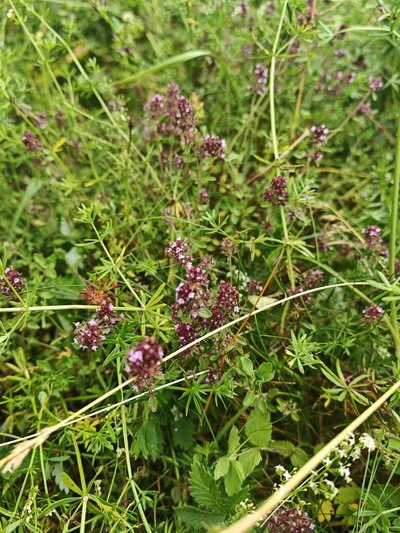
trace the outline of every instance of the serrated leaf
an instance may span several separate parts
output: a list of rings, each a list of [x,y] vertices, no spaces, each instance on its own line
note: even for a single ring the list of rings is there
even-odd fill
[[[134,444],[134,449],[136,456],[142,456],[146,459],[150,457],[152,460],[156,460],[162,455],[163,449],[163,434],[160,430],[155,420],[149,417],[148,421],[144,422],[136,428],[134,433],[135,437]]]
[[[251,413],[245,425],[245,431],[251,443],[262,448],[267,447],[271,439],[272,429],[272,425],[270,421],[270,417],[268,413],[263,413],[258,409],[254,409]]]
[[[243,481],[245,477],[242,465],[236,460],[230,462],[228,471],[224,478],[225,489],[229,497],[240,490]]]
[[[225,518],[225,514],[221,512],[213,511],[208,511],[196,508],[192,506],[184,506],[184,507],[175,508],[175,512],[180,519],[186,524],[189,529],[194,531],[203,530],[211,526],[219,524],[223,522]]]
[[[239,456],[238,459],[239,462],[242,467],[245,477],[249,476],[253,471],[255,467],[259,464],[262,459],[262,455],[258,449],[248,449]]]
[[[216,461],[216,463],[214,473],[214,479],[218,480],[219,479],[224,476],[225,476],[228,471],[230,462],[228,456],[224,456],[220,458]]]
[[[220,490],[211,473],[203,466],[198,462],[194,460],[189,477],[189,483],[192,495],[197,504],[202,507],[219,511],[224,513],[224,501]]]

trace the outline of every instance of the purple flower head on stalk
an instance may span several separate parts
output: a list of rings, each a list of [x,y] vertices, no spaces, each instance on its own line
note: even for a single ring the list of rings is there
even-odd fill
[[[47,115],[44,113],[37,113],[34,121],[34,125],[38,128],[42,130],[46,128],[47,124]]]
[[[191,265],[193,259],[189,251],[189,247],[187,241],[183,240],[181,237],[177,237],[176,241],[170,243],[166,250],[166,254],[169,258],[173,259],[176,263],[182,266],[186,266]]]
[[[253,47],[251,43],[246,42],[246,43],[243,44],[242,49],[242,53],[243,57],[247,58],[251,57],[253,51]]]
[[[368,84],[370,89],[372,92],[376,92],[380,90],[383,86],[383,78],[380,76],[376,77],[370,76],[368,80]]]
[[[327,140],[327,136],[329,132],[329,129],[323,124],[319,126],[313,126],[311,127],[311,131],[313,135],[312,142],[317,146],[322,146]]]
[[[145,386],[151,387],[155,377],[160,374],[160,365],[164,354],[160,345],[156,342],[155,338],[146,336],[136,344],[134,348],[128,351],[126,359],[126,365],[125,370],[129,375],[131,377],[138,377],[134,388],[139,389]]]
[[[322,235],[321,235],[317,237],[317,243],[318,249],[325,253],[329,252],[330,248],[330,245],[328,240],[326,236]]]
[[[21,137],[22,140],[26,147],[28,151],[34,151],[41,150],[43,149],[43,145],[41,141],[34,133],[29,130],[26,130]]]
[[[157,119],[161,117],[163,115],[164,111],[164,99],[161,95],[157,93],[157,94],[153,95],[149,103],[145,106],[145,110],[147,111],[150,118],[153,119]]]
[[[86,322],[76,322],[75,324],[76,328],[74,332],[75,336],[74,340],[74,344],[79,345],[80,349],[84,350],[89,349],[95,352],[105,338],[105,335],[103,331],[103,325],[99,319],[94,318]]]
[[[263,195],[263,199],[273,204],[281,206],[285,206],[288,200],[288,190],[287,181],[284,176],[281,175],[273,178],[272,179],[269,186],[264,192]]]
[[[364,316],[363,319],[366,324],[371,324],[378,321],[380,319],[384,312],[383,308],[381,306],[372,304],[364,309],[362,312]]]
[[[6,279],[13,287],[17,293],[21,293],[24,289],[25,285],[25,282],[22,277],[20,273],[15,270],[11,268],[7,267],[4,271],[4,276],[0,276],[0,293],[11,298],[9,299],[15,300],[16,298],[15,294],[5,280]]]
[[[307,158],[309,162],[319,162],[323,159],[323,155],[321,151],[317,150],[316,150],[312,152],[308,151],[307,154]]]
[[[253,93],[261,95],[267,90],[267,85],[269,74],[268,68],[258,63],[253,70],[253,76],[255,79],[254,83],[249,85],[248,88]]]
[[[315,288],[317,284],[321,283],[324,279],[324,274],[321,270],[317,269],[304,273],[303,278],[303,283],[306,288],[309,289]]]
[[[315,526],[312,522],[307,512],[298,510],[293,508],[281,508],[276,511],[272,517],[268,520],[266,524],[270,533],[308,533],[315,530]]]
[[[371,105],[368,101],[367,103],[360,103],[357,109],[358,113],[359,113],[364,116],[368,117],[372,115],[372,110]]]
[[[382,230],[378,226],[370,225],[363,229],[363,233],[365,240],[366,245],[370,250],[375,251],[380,251],[382,247],[383,240],[381,236],[380,237]]]
[[[209,195],[206,189],[202,189],[199,194],[199,200],[200,204],[208,204],[209,202]]]
[[[236,243],[227,237],[225,237],[221,242],[221,246],[222,252],[225,256],[230,257],[232,257],[237,253],[238,249]]]
[[[112,331],[114,324],[119,320],[114,310],[115,308],[114,304],[110,298],[104,298],[100,304],[100,308],[96,310],[96,315],[98,319],[102,326],[108,329],[108,332]]]
[[[204,159],[205,158],[213,158],[221,160],[225,159],[225,154],[224,149],[225,151],[226,144],[225,140],[214,136],[207,135],[201,143],[199,147],[200,152],[200,156]]]

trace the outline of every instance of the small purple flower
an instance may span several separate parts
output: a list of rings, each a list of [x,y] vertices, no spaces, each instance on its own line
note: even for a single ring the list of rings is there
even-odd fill
[[[312,152],[307,151],[307,158],[309,162],[315,162],[313,161],[320,162],[323,158],[323,154],[321,151],[317,150],[316,150]]]
[[[378,226],[370,225],[363,229],[363,233],[365,240],[366,245],[370,250],[375,251],[380,251],[382,247],[383,240],[380,235],[382,231]]]
[[[199,148],[200,150],[200,154],[202,158],[209,158],[207,157],[215,158],[221,160],[225,158],[224,150],[226,146],[225,140],[213,136],[207,135],[201,143]]]
[[[199,200],[200,204],[208,204],[209,202],[209,195],[206,189],[202,189],[199,194]]]
[[[381,306],[372,304],[364,309],[362,312],[364,316],[363,320],[366,324],[370,324],[376,322],[380,319],[384,312],[383,308]]]
[[[372,92],[376,92],[380,90],[383,86],[383,78],[380,76],[375,77],[371,76],[368,79],[368,83],[369,87]]]
[[[255,79],[254,83],[249,85],[248,88],[253,93],[261,95],[267,90],[267,85],[269,74],[268,68],[258,63],[253,70],[253,76]]]
[[[329,252],[330,248],[329,242],[326,236],[322,235],[321,235],[317,237],[317,243],[318,249],[325,253]]]
[[[107,333],[112,331],[114,324],[119,320],[114,310],[115,308],[114,304],[110,298],[104,298],[100,304],[100,308],[96,310],[96,315],[101,325],[105,328]]]
[[[29,130],[26,130],[23,134],[21,138],[27,149],[27,150],[32,151],[42,150],[43,149],[43,145],[41,141],[34,133]]]
[[[176,155],[175,154],[174,161],[174,165],[176,168],[181,169],[183,167],[184,163],[183,159],[180,156]]]
[[[103,326],[102,322],[98,319],[93,318],[87,322],[76,322],[75,324],[76,328],[74,332],[75,336],[74,340],[74,344],[79,344],[80,349],[84,350],[89,349],[95,352],[105,338],[105,335],[103,331]]]
[[[306,288],[309,289],[315,288],[317,284],[321,283],[324,279],[324,272],[318,269],[316,269],[303,274],[303,283]]]
[[[183,266],[187,266],[191,264],[193,260],[192,256],[189,252],[189,246],[187,242],[180,237],[177,237],[176,241],[170,243],[166,250],[166,255],[177,263]]]
[[[360,103],[357,109],[358,113],[367,117],[371,116],[372,115],[372,111],[371,104],[368,102],[364,103]]]
[[[329,129],[323,124],[319,126],[312,126],[311,129],[312,134],[313,132],[313,137],[312,142],[317,146],[322,146],[327,140],[327,136],[329,132]]]
[[[293,508],[279,508],[267,522],[266,524],[270,533],[309,533],[314,531],[315,527],[310,518],[307,512],[298,510]]]
[[[151,99],[149,103],[145,106],[145,110],[148,112],[149,118],[154,119],[152,120],[157,119],[161,117],[163,115],[164,111],[164,97],[159,94],[154,94]]]
[[[236,243],[227,237],[225,237],[221,242],[221,246],[222,252],[225,256],[230,257],[232,257],[237,253],[238,249]]]
[[[155,338],[146,336],[136,344],[134,348],[128,351],[126,359],[126,365],[125,370],[129,375],[131,377],[138,377],[135,386],[137,390],[145,386],[151,387],[155,377],[160,374],[160,367],[163,356],[163,351],[160,345],[156,342]]]
[[[346,56],[346,49],[343,48],[336,50],[334,53],[335,56],[340,58]]]
[[[36,127],[42,130],[46,128],[47,124],[47,115],[44,113],[37,113],[35,118],[34,123]]]
[[[0,293],[6,296],[11,297],[12,300],[16,299],[15,294],[5,280],[5,277],[8,282],[12,285],[16,292],[20,293],[24,290],[25,286],[25,282],[22,277],[20,273],[13,269],[8,267],[6,267],[4,271],[4,277],[0,275]]]
[[[263,199],[273,204],[281,206],[285,206],[288,200],[288,190],[287,181],[284,176],[281,175],[273,178],[272,179],[269,186],[264,192],[263,195]]]

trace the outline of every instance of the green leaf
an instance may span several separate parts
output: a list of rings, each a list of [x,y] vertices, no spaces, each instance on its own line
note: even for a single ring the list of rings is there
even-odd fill
[[[144,422],[136,428],[134,433],[135,437],[134,444],[134,450],[137,457],[141,455],[146,459],[150,457],[153,461],[161,457],[163,450],[163,435],[159,428],[158,424],[153,418],[149,417],[148,421]]]
[[[272,425],[270,421],[270,417],[268,413],[263,413],[258,409],[254,409],[251,413],[245,425],[245,431],[251,443],[262,448],[267,447],[271,439],[272,429]]]
[[[201,316],[203,318],[210,318],[212,316],[212,312],[208,309],[204,307],[198,311],[199,316]]]
[[[229,496],[233,495],[241,489],[242,483],[245,477],[242,465],[236,460],[230,462],[228,472],[224,477],[225,489],[228,495]]]
[[[290,455],[290,460],[293,466],[299,468],[304,465],[307,461],[308,457],[306,453],[303,449],[299,447],[295,447],[295,448],[291,456]]]
[[[270,452],[279,454],[288,457],[293,451],[295,447],[291,442],[287,441],[279,441],[271,440],[270,444],[267,446],[267,450]]]
[[[229,465],[230,461],[228,456],[224,456],[220,458],[216,461],[216,463],[214,473],[214,478],[217,480],[226,475],[227,471],[228,473]]]
[[[223,512],[224,510],[224,500],[221,492],[211,473],[202,465],[198,461],[194,461],[192,467],[189,478],[189,483],[192,495],[198,505],[207,509],[217,510]]]
[[[189,61],[193,59],[207,55],[211,55],[210,51],[202,50],[195,50],[176,55],[148,68],[138,72],[124,79],[114,82],[113,85],[120,85],[130,83],[141,78],[173,65]]]
[[[251,360],[247,357],[240,357],[238,362],[237,369],[238,370],[240,374],[244,375],[252,379],[254,379],[254,373],[253,364]]]
[[[78,494],[82,496],[83,492],[67,473],[64,470],[61,475],[63,481],[68,488],[69,489],[73,492]]]
[[[248,296],[248,299],[253,306],[255,305],[258,299],[259,298],[259,300],[256,306],[257,309],[263,308],[268,306],[272,304],[276,301],[276,298],[269,297],[265,296],[263,296],[260,298],[256,295],[252,295]]]
[[[236,426],[233,426],[230,432],[228,442],[228,456],[235,454],[238,450],[240,446],[240,441],[239,432]]]
[[[242,467],[245,477],[249,476],[253,471],[255,467],[259,464],[262,459],[262,455],[258,449],[248,449],[239,456],[238,459],[239,462]]]
[[[184,506],[175,509],[175,512],[180,519],[186,524],[189,529],[194,531],[203,530],[211,526],[221,524],[225,518],[225,514],[221,512],[213,511],[209,511],[198,509],[192,506]]]
[[[272,380],[274,376],[274,370],[273,366],[271,362],[263,362],[256,371],[256,375],[257,379],[258,379],[264,383]]]

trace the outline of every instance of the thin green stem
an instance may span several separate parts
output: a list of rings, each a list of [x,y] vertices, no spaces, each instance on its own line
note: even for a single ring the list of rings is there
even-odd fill
[[[391,211],[390,232],[389,255],[389,268],[390,280],[393,282],[396,276],[395,268],[396,256],[397,228],[398,209],[400,182],[400,111],[398,117],[398,125],[396,146],[395,161],[394,180],[392,192],[392,204]],[[398,330],[397,313],[396,301],[391,301],[391,322],[394,329]],[[396,353],[400,358],[400,352]]]

